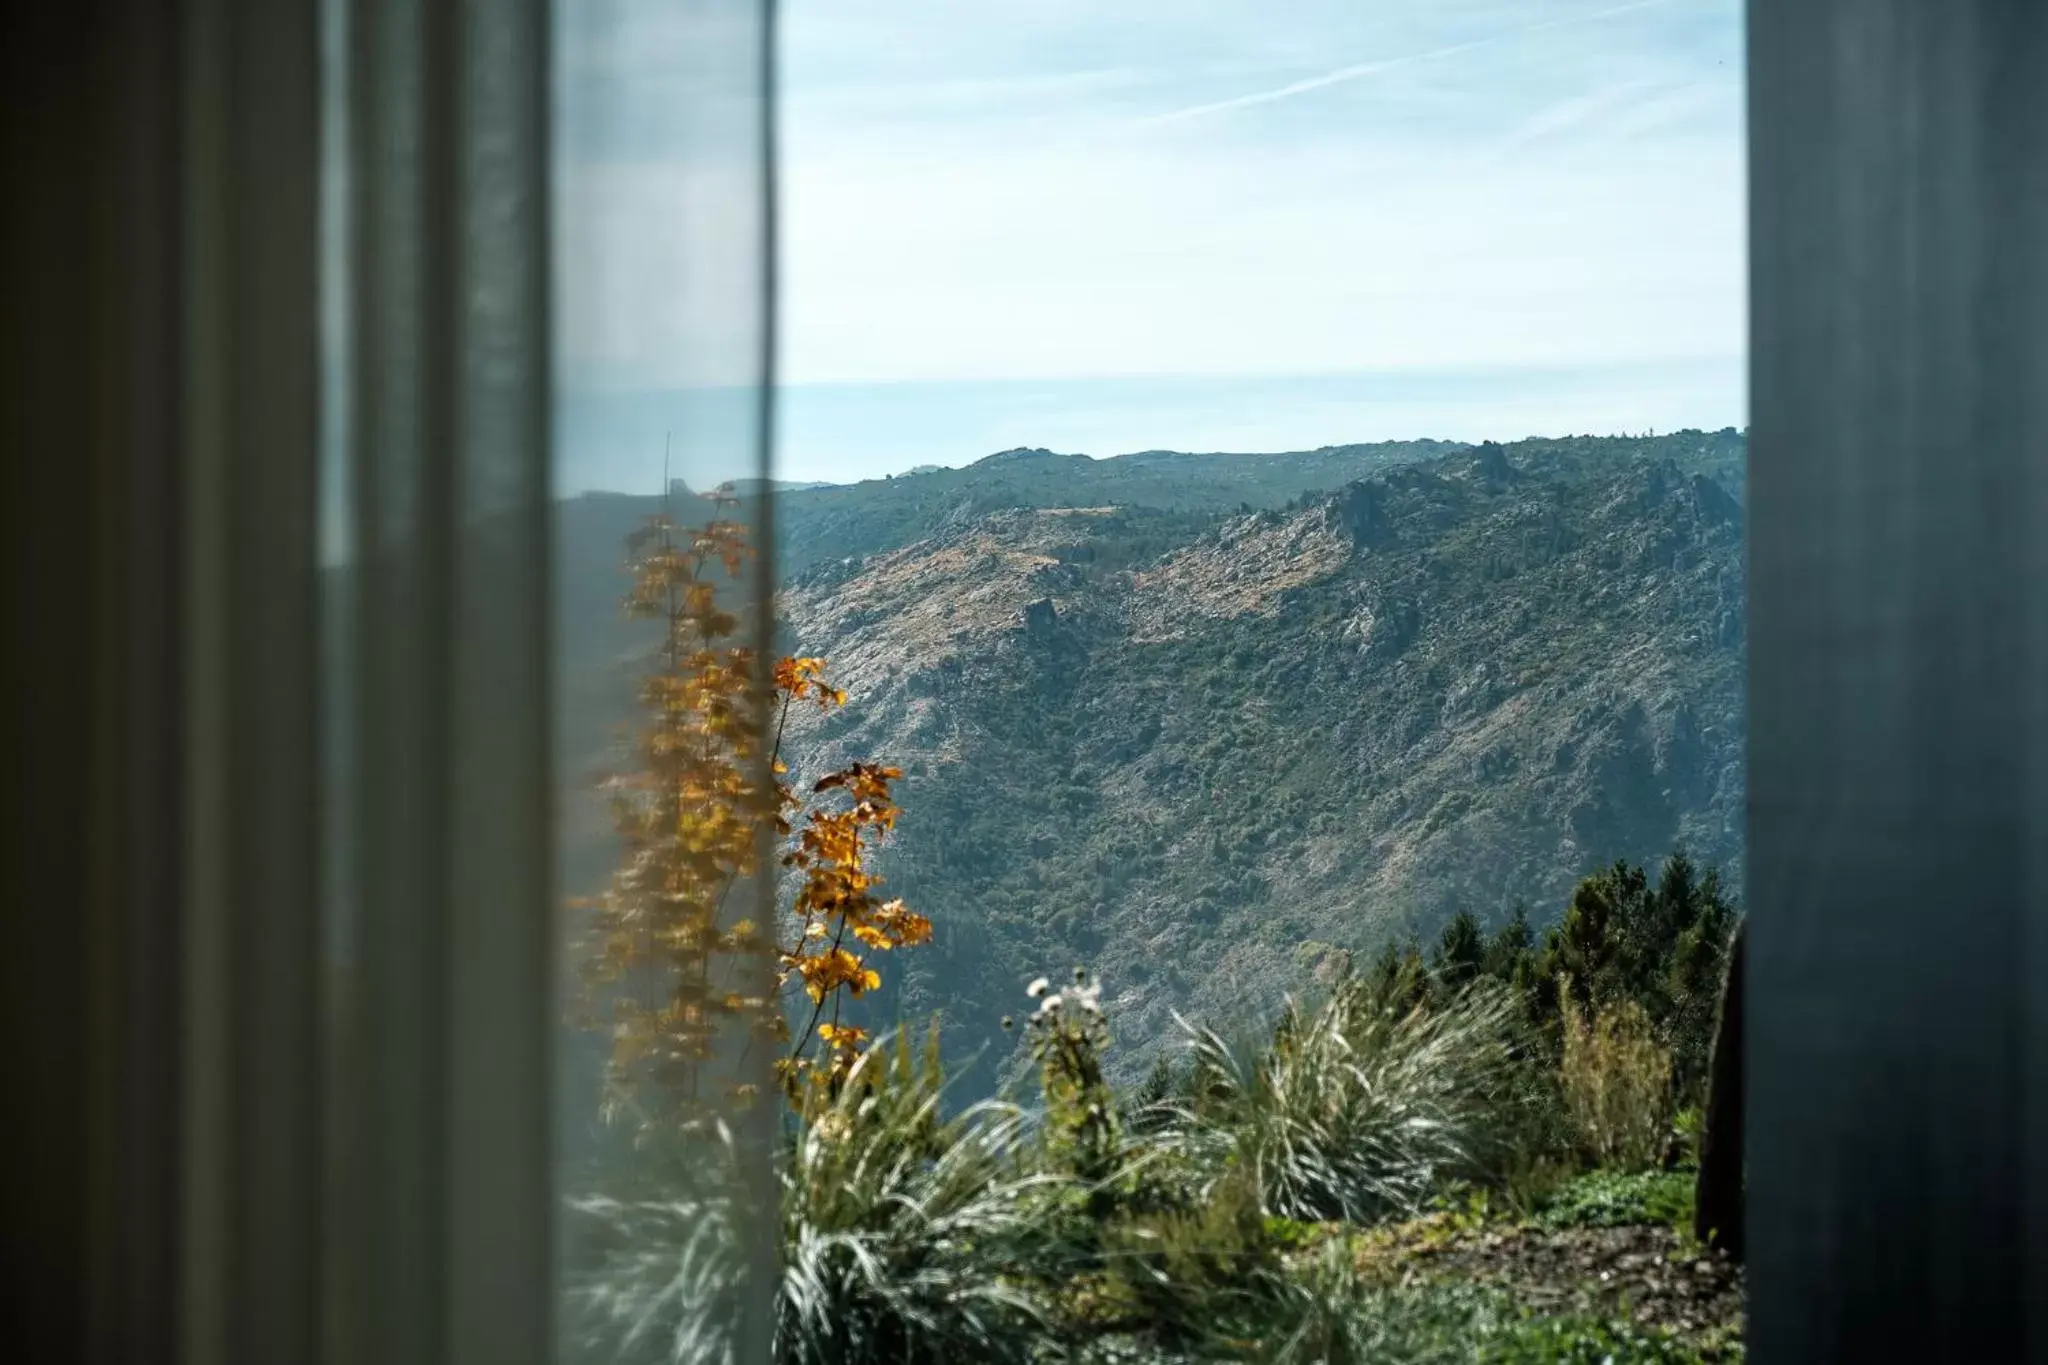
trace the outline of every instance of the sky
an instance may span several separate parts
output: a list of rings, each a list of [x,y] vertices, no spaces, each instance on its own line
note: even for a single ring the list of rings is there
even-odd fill
[[[784,0],[777,477],[847,481],[1029,445],[1105,456],[1137,449],[1278,450],[1414,437],[1480,439],[1746,424],[1742,45],[1740,0],[1117,0]],[[702,207],[743,185],[746,166],[707,164],[702,132],[719,118],[675,119],[673,103],[617,95],[622,71],[652,92],[690,44],[638,33],[608,42],[610,117],[583,119],[567,138],[562,179],[580,222],[562,269],[564,478],[585,486],[656,485],[654,445],[733,446],[750,415],[742,326],[753,221],[727,213],[707,234]],[[691,148],[662,130],[698,128]]]

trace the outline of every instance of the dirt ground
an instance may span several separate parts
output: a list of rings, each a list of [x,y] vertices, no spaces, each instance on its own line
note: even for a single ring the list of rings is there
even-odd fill
[[[1740,1339],[1744,1302],[1742,1269],[1717,1253],[1708,1252],[1669,1226],[1640,1225],[1549,1230],[1521,1227],[1458,1228],[1444,1221],[1425,1219],[1370,1239],[1360,1249],[1361,1270],[1392,1279],[1452,1279],[1500,1285],[1531,1309],[1547,1315],[1578,1311],[1629,1318],[1641,1325],[1658,1327],[1707,1347]]]

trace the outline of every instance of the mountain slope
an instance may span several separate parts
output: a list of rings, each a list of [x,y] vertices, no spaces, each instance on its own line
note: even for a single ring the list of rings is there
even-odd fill
[[[782,602],[793,644],[831,659],[854,704],[791,737],[802,770],[875,755],[903,764],[906,817],[883,865],[893,889],[936,920],[939,943],[901,960],[886,1011],[944,1014],[953,1043],[1006,1045],[997,1026],[1030,976],[1085,961],[1103,974],[1132,1057],[1168,1029],[1173,1008],[1214,1017],[1274,999],[1335,947],[1364,948],[1412,926],[1426,932],[1459,905],[1496,919],[1518,898],[1546,917],[1580,874],[1616,857],[1651,858],[1678,843],[1739,875],[1743,729],[1741,443],[1731,432],[1644,440],[1530,442],[1404,462],[1322,498],[1223,514],[1213,489],[1184,490],[1173,508],[1104,502],[1080,479],[1063,506],[1039,498],[954,516],[907,542],[885,517],[866,556],[795,575]]]
[[[1103,973],[1131,1066],[1169,1029],[1171,1009],[1214,1017],[1269,1004],[1338,948],[1367,949],[1410,928],[1426,934],[1460,905],[1493,920],[1522,898],[1541,923],[1582,873],[1616,857],[1653,858],[1677,844],[1739,876],[1743,730],[1742,440],[1733,432],[1574,439],[1495,446],[1348,447],[1296,457],[1131,456],[1102,461],[1015,451],[961,470],[779,495],[786,646],[829,658],[853,700],[840,714],[794,721],[788,747],[800,775],[858,757],[900,762],[905,819],[880,864],[893,890],[936,921],[937,941],[891,964],[876,1017],[944,1015],[950,1049],[1012,1046],[998,1026],[1031,976],[1085,962]],[[562,878],[571,892],[600,885],[615,853],[600,804],[582,785],[632,719],[633,678],[650,629],[620,618],[621,540],[656,500],[594,495],[561,503],[557,526],[560,768],[578,797],[564,806]],[[1374,478],[1323,481],[1361,463]]]

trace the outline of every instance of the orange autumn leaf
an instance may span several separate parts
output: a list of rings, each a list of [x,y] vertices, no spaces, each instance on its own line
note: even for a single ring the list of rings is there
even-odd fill
[[[785,1083],[843,1075],[869,1041],[866,1031],[841,1019],[839,1002],[880,988],[881,976],[860,954],[928,942],[932,925],[896,900],[880,901],[870,860],[901,815],[890,788],[902,770],[870,762],[850,764],[800,792],[781,747],[790,707],[798,702],[828,711],[847,702],[823,658],[794,654],[769,666],[738,641],[746,633],[743,616],[721,603],[722,588],[753,555],[744,523],[723,512],[698,527],[683,527],[666,515],[654,517],[628,538],[627,617],[654,622],[659,634],[638,693],[643,725],[631,735],[635,761],[602,784],[620,844],[620,861],[604,893],[581,899],[583,1014],[595,1023],[609,1008],[613,1047],[608,1072],[611,1112],[674,1110],[700,1092],[699,1073],[712,1064],[721,1031],[738,1027],[788,1047],[775,1066]],[[786,908],[776,925],[723,921],[727,894],[738,882],[785,868]],[[781,987],[800,987],[809,1004],[790,1014],[788,994],[736,987],[735,965],[751,960]],[[764,821],[782,843],[775,863],[761,865],[759,834]],[[667,983],[644,999],[648,981]]]

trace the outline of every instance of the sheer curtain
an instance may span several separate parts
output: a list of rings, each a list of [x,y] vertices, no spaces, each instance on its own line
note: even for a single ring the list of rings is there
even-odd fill
[[[324,568],[323,791],[325,1054],[324,1346],[340,1360],[543,1360],[549,1328],[548,964],[550,960],[548,539],[547,6],[538,3],[452,4],[349,0],[323,63],[333,164],[329,165],[327,429],[321,514],[334,561]]]
[[[733,570],[711,561],[700,571],[735,632],[687,642],[721,663],[738,651],[761,663],[773,656],[772,393],[774,338],[773,30],[770,0],[612,0],[555,7],[554,126],[555,512],[562,570],[554,586],[558,888],[563,1016],[556,1075],[556,1167],[565,1219],[559,1230],[559,1335],[563,1361],[770,1359],[779,1226],[775,1160],[781,1106],[770,1064],[777,1046],[737,1016],[710,1014],[696,1043],[684,1016],[726,998],[774,999],[766,958],[717,954],[703,995],[643,940],[625,981],[591,987],[604,952],[598,914],[646,907],[607,893],[634,852],[613,833],[600,778],[651,776],[646,740],[662,725],[636,689],[655,683],[706,686],[718,664],[675,663],[661,617],[621,618],[620,601],[635,584],[626,559],[660,544],[734,543],[748,556]],[[771,877],[736,874],[704,906],[723,928],[775,924]],[[772,785],[765,750],[741,757],[687,726],[681,741],[761,791]],[[640,1048],[701,1050],[675,1075],[653,1080],[624,1059]],[[755,863],[772,867],[771,829],[756,829]],[[766,726],[765,698],[742,699],[757,735]],[[617,1015],[624,994],[641,1012]],[[657,537],[631,551],[636,532]]]
[[[5,626],[9,663],[5,991],[9,1108],[30,1145],[0,1178],[8,1229],[9,1344],[34,1359],[213,1362],[536,1362],[557,1358],[563,1198],[610,1177],[611,1148],[587,1141],[598,1088],[562,986],[575,925],[561,831],[586,792],[584,723],[559,686],[563,636],[583,618],[557,599],[557,495],[577,492],[582,445],[554,436],[585,393],[677,394],[672,469],[688,482],[767,478],[770,357],[769,14],[755,1],[651,5],[503,0],[85,0],[8,9],[3,53],[10,202],[5,221]],[[773,1222],[740,1227],[738,1275],[722,1298],[746,1358],[766,1358]],[[770,1106],[732,1106],[736,1179],[772,1199]],[[760,570],[732,586],[757,637],[769,634],[769,501],[754,496],[746,514]],[[657,447],[639,490],[660,488]]]
[[[344,1361],[618,1359],[615,1340],[583,1330],[581,1223],[562,1220],[570,1198],[658,1196],[665,1173],[735,1156],[747,1210],[773,1211],[773,1107],[725,1103],[741,1076],[707,1088],[707,1121],[673,1132],[604,1121],[607,1001],[578,998],[589,925],[572,901],[593,892],[593,770],[632,762],[605,729],[631,720],[637,655],[652,642],[620,626],[623,561],[600,602],[584,591],[595,576],[563,561],[559,529],[587,510],[586,489],[647,493],[666,504],[728,482],[767,488],[771,293],[768,14],[759,2],[438,5],[419,0],[352,0],[326,68],[345,157],[330,169],[329,397],[323,519],[338,567],[328,570],[323,853],[327,1007],[325,1347]],[[716,1288],[741,1360],[768,1357],[773,1212],[736,1223],[739,1272]],[[755,497],[744,514],[756,556],[726,596],[764,654],[771,633],[769,500]],[[733,887],[726,912],[767,922],[764,882]],[[723,1053],[767,1096],[766,1050]],[[631,423],[578,424],[591,409],[647,421],[645,447],[630,444]],[[728,985],[765,996],[766,981]]]

